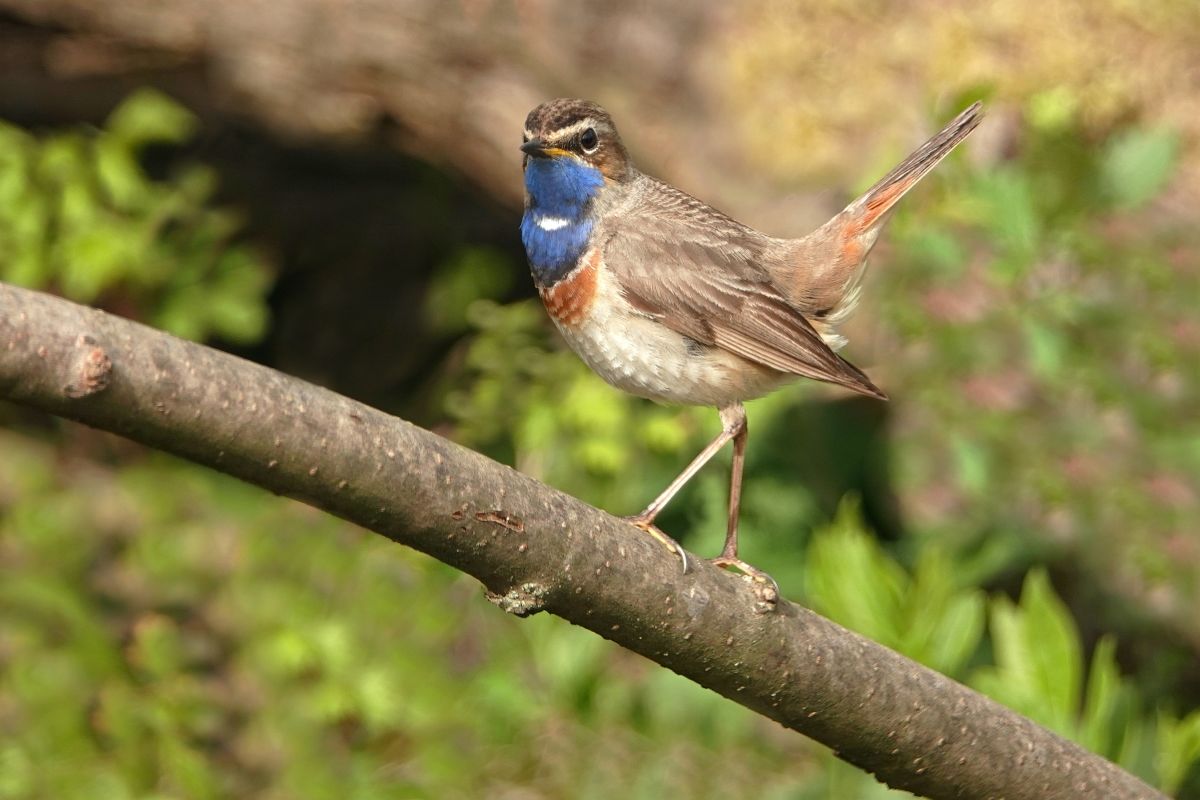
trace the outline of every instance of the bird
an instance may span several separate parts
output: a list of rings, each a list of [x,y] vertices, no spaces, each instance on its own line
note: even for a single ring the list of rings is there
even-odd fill
[[[526,117],[521,145],[525,195],[520,231],[534,283],[551,319],[571,349],[606,382],[621,390],[662,403],[716,407],[721,431],[641,513],[624,518],[676,552],[688,572],[687,552],[654,524],[659,513],[699,470],[730,441],[733,449],[725,543],[712,563],[778,589],[771,577],[738,557],[738,525],[748,426],[744,402],[768,393],[799,376],[825,382],[883,401],[888,397],[858,368],[837,353],[847,342],[839,327],[858,305],[867,258],[897,203],[982,121],[982,103],[972,104],[826,223],[801,238],[776,238],[747,226],[681,190],[640,171],[632,162],[610,114],[594,101],[562,97],[538,105]]]

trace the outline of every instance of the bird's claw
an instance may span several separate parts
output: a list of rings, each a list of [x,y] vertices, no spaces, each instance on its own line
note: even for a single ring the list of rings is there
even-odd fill
[[[652,520],[642,515],[623,517],[623,519],[638,528],[648,533],[679,557],[682,563],[683,574],[687,574],[689,570],[689,563],[686,551],[672,538],[666,534],[653,524]]]
[[[778,584],[769,574],[750,565],[734,556],[723,555],[711,560],[714,565],[724,569],[735,569],[742,573],[744,578],[752,583],[758,601],[755,608],[760,612],[766,612],[774,609],[781,595]]]

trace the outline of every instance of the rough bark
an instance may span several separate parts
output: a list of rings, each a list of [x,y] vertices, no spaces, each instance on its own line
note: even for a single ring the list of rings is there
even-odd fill
[[[700,561],[684,576],[675,557],[645,534],[612,516],[402,420],[281,373],[58,298],[0,284],[0,396],[144,442],[321,508],[430,555],[477,577],[498,605],[519,616],[546,610],[609,639],[828,746],[891,785],[933,798],[1150,798],[1162,796],[1124,771],[965,687],[785,600],[766,613],[752,584]]]

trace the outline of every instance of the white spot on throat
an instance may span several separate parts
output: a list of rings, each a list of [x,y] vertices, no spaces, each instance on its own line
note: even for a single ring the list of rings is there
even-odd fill
[[[548,216],[539,216],[536,220],[536,224],[542,229],[546,231],[553,231],[561,229],[572,223],[571,220],[564,217]]]

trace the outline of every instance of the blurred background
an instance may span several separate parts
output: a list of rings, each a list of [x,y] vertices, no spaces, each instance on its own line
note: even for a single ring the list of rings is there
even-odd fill
[[[853,0],[568,4],[539,0],[273,0],[0,0],[0,279],[60,294],[277,367],[415,421],[618,514],[638,511],[719,428],[713,410],[663,408],[610,390],[562,346],[534,295],[519,242],[521,121],[532,106],[555,95],[587,96],[608,106],[640,166],[774,235],[801,235],[824,220],[975,98],[988,103],[986,123],[905,201],[880,242],[846,353],[894,398],[886,405],[810,383],[751,404],[742,554],[776,576],[786,595],[1009,704],[1183,798],[1200,798],[1200,67],[1200,5],[1191,0],[1008,0],[987,4]],[[826,798],[899,798],[813,743],[558,619],[514,620],[484,601],[473,580],[347,524],[117,438],[0,404],[0,798]],[[713,556],[722,542],[728,453],[670,506],[660,524],[692,550]]]

